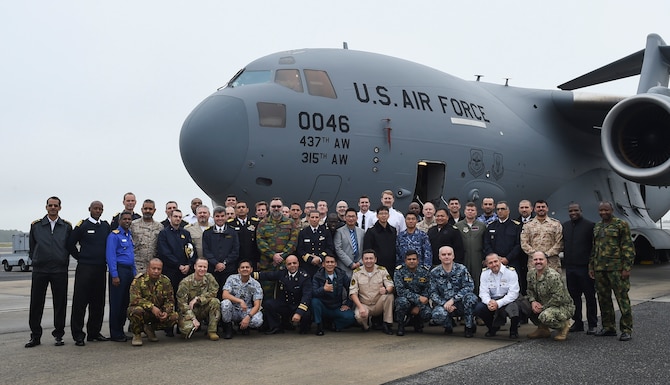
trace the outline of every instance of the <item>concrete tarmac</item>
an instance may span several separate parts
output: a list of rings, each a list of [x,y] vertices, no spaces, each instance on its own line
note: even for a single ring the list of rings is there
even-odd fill
[[[27,324],[31,273],[0,272],[0,352],[3,366],[0,384],[49,384],[57,381],[72,384],[125,383],[256,384],[376,384],[389,382],[394,384],[485,383],[665,383],[670,368],[665,357],[670,341],[665,320],[670,311],[670,265],[658,266],[635,266],[631,280],[631,295],[635,328],[632,341],[624,343],[613,337],[596,338],[582,333],[571,333],[567,342],[561,343],[550,340],[528,340],[522,337],[535,328],[526,324],[520,329],[521,340],[509,340],[504,330],[492,339],[484,337],[485,328],[480,327],[474,339],[464,339],[462,327],[457,327],[453,335],[444,336],[440,327],[426,327],[423,334],[408,332],[405,337],[388,336],[376,331],[364,333],[357,328],[350,328],[340,333],[326,332],[325,336],[299,335],[295,332],[269,336],[254,331],[248,336],[237,335],[231,340],[208,341],[201,332],[187,342],[178,337],[168,338],[158,331],[159,343],[150,343],[145,338],[143,347],[132,347],[129,342],[88,342],[84,348],[75,346],[67,326],[64,347],[53,347],[51,298],[49,293],[43,321],[42,345],[29,349],[23,347],[30,337]],[[69,289],[71,298],[74,273],[72,269]],[[105,321],[102,334],[109,335]]]

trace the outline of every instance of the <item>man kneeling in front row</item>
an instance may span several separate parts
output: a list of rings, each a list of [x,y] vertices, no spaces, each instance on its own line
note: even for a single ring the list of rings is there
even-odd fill
[[[238,274],[234,274],[228,277],[224,285],[222,295],[221,308],[222,320],[224,324],[224,339],[232,339],[232,322],[239,322],[239,329],[243,335],[249,334],[249,328],[259,328],[263,323],[263,315],[260,310],[263,297],[263,291],[259,282],[251,277],[253,269],[250,261],[245,259],[240,262],[238,266]]]
[[[127,312],[133,334],[132,346],[142,346],[141,332],[144,331],[150,342],[158,342],[155,331],[173,327],[177,323],[178,315],[174,310],[174,297],[172,285],[168,277],[162,274],[163,263],[160,259],[156,258],[149,261],[147,272],[138,274],[133,281],[130,287],[130,303]]]
[[[219,287],[215,277],[211,274],[207,273],[208,267],[208,261],[203,257],[199,257],[194,266],[195,272],[185,278],[180,282],[177,294],[177,300],[179,311],[179,328],[182,335],[187,339],[191,337],[194,332],[198,330],[202,322],[206,320],[208,323],[208,328],[207,333],[210,340],[215,341],[219,339],[217,332],[217,326],[221,317],[220,302],[216,297]]]
[[[475,308],[475,315],[481,318],[485,323],[488,329],[485,335],[487,337],[495,336],[497,331],[506,323],[507,316],[511,319],[509,338],[514,339],[518,339],[519,309],[519,287],[518,276],[515,270],[504,265],[500,261],[500,257],[494,253],[487,255],[485,261],[487,268],[481,274],[479,293],[480,301]]]

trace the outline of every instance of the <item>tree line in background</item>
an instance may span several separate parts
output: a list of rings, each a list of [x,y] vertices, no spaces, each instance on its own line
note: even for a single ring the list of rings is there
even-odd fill
[[[0,242],[12,242],[12,235],[17,234],[21,234],[24,232],[17,230],[13,229],[11,230],[0,230]]]

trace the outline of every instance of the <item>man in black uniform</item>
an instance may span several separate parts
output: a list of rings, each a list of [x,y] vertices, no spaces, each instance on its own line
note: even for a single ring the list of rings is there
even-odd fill
[[[171,219],[173,210],[178,210],[178,206],[176,202],[174,201],[169,201],[166,203],[166,207],[165,211],[166,215],[166,219],[161,222],[165,228],[168,228],[172,224]],[[183,220],[181,220],[179,224],[179,226],[183,228],[184,227],[189,224],[189,223]]]
[[[322,264],[322,262],[326,255],[334,255],[334,245],[331,233],[324,225],[319,225],[320,214],[316,211],[310,213],[308,218],[309,226],[301,230],[298,235],[298,241],[296,250],[296,254],[300,259],[300,268],[304,270],[311,278]]]
[[[124,209],[123,211],[127,211],[132,213],[132,218],[133,220],[141,218],[140,214],[133,212],[136,205],[136,199],[135,195],[131,192],[127,192],[123,197],[123,201]],[[112,230],[119,228],[119,216],[122,212],[117,212],[113,217],[110,226]]]
[[[170,225],[160,232],[158,238],[158,255],[164,266],[163,270],[163,274],[169,278],[173,287],[173,291],[176,295],[181,280],[188,275],[191,270],[193,262],[197,259],[197,253],[191,237],[190,233],[181,226],[182,220],[182,211],[175,209],[171,212]],[[173,336],[171,327],[170,330],[166,330],[167,336]]]
[[[74,228],[69,238],[69,247],[72,252],[72,256],[78,261],[75,276],[71,318],[71,331],[76,346],[85,346],[84,338],[87,334],[83,332],[85,313],[88,305],[89,315],[86,327],[88,334],[87,341],[107,341],[108,339],[101,334],[105,304],[106,282],[106,242],[111,229],[108,222],[100,219],[103,212],[103,204],[99,201],[92,201],[89,207],[90,218],[81,220]],[[79,243],[79,250],[75,247]]]
[[[464,248],[462,238],[457,228],[453,225],[448,224],[449,217],[446,209],[441,208],[436,211],[435,217],[436,225],[430,228],[427,234],[430,241],[433,254],[432,266],[440,265],[441,263],[439,259],[439,249],[444,246],[450,246],[454,251],[455,258],[454,262],[463,264],[465,259]]]
[[[260,258],[260,253],[256,241],[256,230],[260,221],[257,217],[248,217],[249,210],[246,202],[238,201],[235,208],[236,212],[236,218],[228,224],[238,235],[239,247],[239,254],[240,260],[247,259],[252,262],[252,267],[257,271]],[[236,266],[232,267],[236,269]]]
[[[397,229],[388,222],[389,216],[389,208],[385,206],[380,206],[377,211],[377,222],[365,232],[363,250],[371,249],[375,250],[377,258],[377,264],[386,268],[387,272],[392,275],[395,270],[396,262],[396,247]],[[460,236],[457,232],[456,234],[460,239]]]
[[[509,217],[510,213],[509,205],[505,201],[501,201],[496,204],[497,219],[488,225],[486,234],[484,240],[484,254],[487,255],[494,253],[498,255],[502,264],[514,268],[520,278],[519,280],[525,282],[525,272],[527,272],[527,266],[526,255],[522,252],[520,244],[520,235],[522,227],[519,221],[514,220]],[[523,286],[522,293],[525,293],[525,284],[519,284]]]
[[[284,328],[291,328],[290,324],[300,324],[300,334],[305,334],[309,332],[311,323],[310,304],[312,296],[312,282],[307,273],[299,268],[298,258],[294,255],[290,255],[285,259],[286,270],[266,271],[258,273],[253,273],[255,279],[262,281],[277,281],[276,299],[264,299],[263,304],[264,313],[267,318],[269,330],[265,334],[271,334],[284,333]]]
[[[226,222],[226,215],[224,207],[219,206],[214,209],[214,220],[215,224],[204,231],[202,237],[204,258],[208,260],[208,272],[214,276],[219,286],[217,294],[217,298],[221,298],[222,290],[227,278],[236,272],[239,258],[239,242],[237,232],[229,226],[233,221]]]
[[[72,251],[68,249],[68,240],[72,230],[71,224],[58,216],[61,209],[61,200],[56,196],[48,198],[46,206],[47,216],[32,222],[29,237],[29,257],[32,261],[33,270],[31,282],[31,291],[29,313],[29,324],[31,331],[31,337],[25,347],[30,348],[40,345],[42,332],[41,322],[45,303],[47,286],[51,283],[54,313],[54,330],[52,334],[55,338],[55,346],[62,346],[66,316],[69,255]]]
[[[595,287],[595,280],[588,275],[588,266],[593,244],[593,233],[594,223],[582,217],[581,205],[574,203],[569,204],[568,211],[570,220],[563,223],[564,257],[562,263],[565,269],[567,288],[575,305],[575,311],[573,317],[574,322],[568,331],[573,332],[584,331],[584,326],[582,316],[582,293],[586,301],[587,319],[588,325],[587,334],[592,335],[596,333],[597,321],[597,307]]]

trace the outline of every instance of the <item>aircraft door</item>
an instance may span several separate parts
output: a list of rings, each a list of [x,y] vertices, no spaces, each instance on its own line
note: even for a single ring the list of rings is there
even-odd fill
[[[339,193],[342,179],[340,175],[330,175],[322,174],[317,177],[309,198],[315,200],[323,200],[332,205]]]
[[[446,170],[446,164],[443,162],[439,162],[422,160],[417,163],[416,185],[415,183],[413,200],[418,200],[421,202],[425,202],[429,201],[439,206],[439,202],[441,197],[445,182]]]

